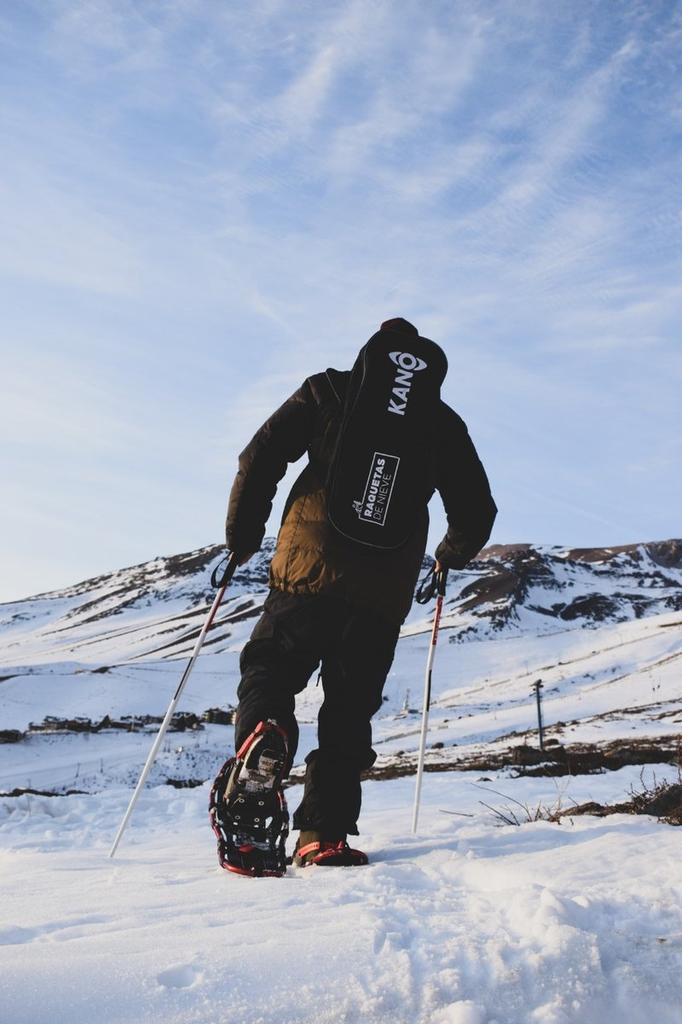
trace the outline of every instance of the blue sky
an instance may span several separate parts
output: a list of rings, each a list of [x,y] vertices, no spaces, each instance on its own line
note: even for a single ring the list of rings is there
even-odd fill
[[[309,374],[330,365],[345,368],[382,319],[402,314],[446,348],[451,366],[443,395],[465,419],[487,469],[500,512],[493,540],[595,545],[680,536],[680,328],[682,310],[680,182],[682,6],[668,2],[338,2],[178,0],[7,0],[0,8],[0,301],[2,477],[0,600],[18,597],[140,561],[222,540],[225,505],[237,454],[264,418]],[[433,542],[445,524],[434,498]],[[276,532],[279,500],[268,532]]]

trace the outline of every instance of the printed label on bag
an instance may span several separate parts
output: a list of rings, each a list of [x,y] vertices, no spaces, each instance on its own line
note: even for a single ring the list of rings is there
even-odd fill
[[[385,525],[392,492],[397,474],[400,459],[396,456],[374,452],[362,500],[353,502],[353,508],[361,520],[381,526]]]

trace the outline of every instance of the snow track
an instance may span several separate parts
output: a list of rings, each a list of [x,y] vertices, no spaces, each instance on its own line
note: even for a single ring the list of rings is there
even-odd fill
[[[207,787],[184,792],[161,787],[144,792],[138,814],[115,861],[105,854],[128,795],[124,788],[85,796],[0,801],[0,863],[5,891],[0,932],[0,1017],[15,1024],[34,1024],[48,1013],[51,1024],[157,1024],[507,1024],[678,1024],[682,988],[682,869],[679,854],[680,831],[645,817],[576,818],[561,825],[540,821],[513,828],[500,828],[478,802],[485,795],[464,772],[427,776],[422,834],[407,833],[413,779],[366,783],[361,842],[373,861],[368,868],[291,870],[284,879],[249,880],[222,873],[215,865],[214,844],[206,819]],[[567,781],[563,801],[621,798],[640,775],[636,769]],[[490,785],[530,804],[557,802],[557,789],[551,779],[493,779]],[[441,807],[474,815],[467,819],[439,813]],[[673,770],[656,768],[658,778]],[[292,807],[299,793],[290,789]]]

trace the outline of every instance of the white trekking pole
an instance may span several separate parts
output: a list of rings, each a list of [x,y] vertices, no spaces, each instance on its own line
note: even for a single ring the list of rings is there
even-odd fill
[[[233,552],[227,557],[227,564],[222,578],[218,581],[217,573],[222,563],[212,573],[212,584],[220,588],[213,602],[207,619],[197,639],[190,659],[184,671],[150,751],[143,769],[109,853],[109,857],[113,858],[140,794],[144,786],[152,767],[165,734],[208,631],[214,619],[225,592],[238,563],[238,556]]]
[[[413,812],[412,829],[413,835],[417,830],[425,753],[425,748],[428,729],[428,717],[430,705],[432,670],[446,585],[447,569],[434,570],[432,579],[428,580],[429,587],[425,590],[421,588],[417,598],[420,603],[425,603],[434,592],[437,594],[431,638],[428,652],[426,669],[421,731],[416,785]]]

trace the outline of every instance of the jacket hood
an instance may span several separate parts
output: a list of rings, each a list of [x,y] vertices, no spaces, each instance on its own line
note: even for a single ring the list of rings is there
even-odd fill
[[[419,335],[417,328],[407,320],[401,317],[396,317],[385,321],[381,324],[380,329],[381,331],[388,330],[394,331],[415,336]]]

